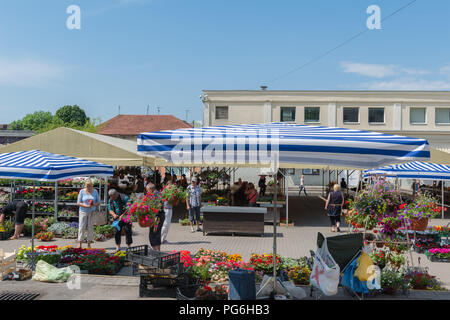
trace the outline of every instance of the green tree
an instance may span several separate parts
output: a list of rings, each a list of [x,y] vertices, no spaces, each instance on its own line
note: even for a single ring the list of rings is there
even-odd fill
[[[15,130],[31,130],[36,132],[40,132],[46,127],[52,123],[54,119],[54,117],[51,112],[41,111],[37,111],[31,114],[28,114],[23,118],[21,120],[17,120],[11,123],[10,129]]]
[[[90,119],[86,116],[85,111],[78,106],[77,105],[69,106],[71,105],[66,105],[57,110],[55,114],[55,117],[60,120],[66,125],[70,124],[72,126],[77,126],[81,127],[85,125],[89,120]]]

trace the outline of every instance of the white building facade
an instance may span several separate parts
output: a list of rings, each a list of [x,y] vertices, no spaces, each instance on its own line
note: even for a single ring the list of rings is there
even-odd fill
[[[278,122],[287,122],[299,124],[316,125],[374,131],[407,136],[424,138],[428,140],[431,146],[443,151],[450,152],[450,91],[283,91],[261,90],[250,91],[228,90],[204,90],[202,95],[203,105],[203,126],[208,126]],[[322,185],[323,182],[328,183],[328,176],[322,178],[322,173],[315,170],[296,170],[291,172],[292,183],[299,184],[299,175],[304,174],[306,184],[313,185]],[[253,178],[248,177],[248,181],[257,180],[257,176]]]

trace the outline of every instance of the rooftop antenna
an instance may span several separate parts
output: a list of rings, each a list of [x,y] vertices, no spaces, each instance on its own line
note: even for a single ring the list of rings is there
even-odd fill
[[[160,113],[160,107],[158,105],[157,108],[158,116]]]
[[[120,111],[121,108],[119,104],[118,109],[118,113],[120,116],[121,109]]]
[[[188,113],[191,111],[187,109],[186,111],[185,109],[186,115],[186,122],[188,122]]]
[[[149,113],[149,110],[150,106],[148,105],[147,104],[147,108],[146,115],[150,114]]]

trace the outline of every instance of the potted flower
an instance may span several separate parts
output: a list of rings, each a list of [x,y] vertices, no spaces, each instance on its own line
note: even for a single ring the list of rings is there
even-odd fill
[[[43,241],[50,241],[54,239],[54,234],[50,231],[40,231],[35,237],[40,240]]]
[[[388,261],[388,255],[385,251],[381,250],[376,250],[378,251],[373,251],[370,255],[371,258],[374,264],[376,265],[381,269],[383,269],[386,265]]]
[[[176,206],[177,205],[179,201],[183,201],[186,199],[187,195],[185,191],[181,188],[175,185],[171,185],[169,186],[165,186],[161,193],[162,200],[163,202],[167,201],[170,205]]]
[[[420,290],[442,290],[442,284],[435,276],[431,276],[426,270],[422,271],[423,270],[409,270],[406,274],[405,279],[409,281],[411,289]]]
[[[138,199],[133,203],[128,205],[128,212],[127,217],[123,218],[124,222],[128,222],[132,221],[133,217],[137,217],[137,221],[141,227],[151,227],[155,222],[156,218],[156,214],[161,210],[162,206],[162,197],[157,194],[148,194],[143,197]]]

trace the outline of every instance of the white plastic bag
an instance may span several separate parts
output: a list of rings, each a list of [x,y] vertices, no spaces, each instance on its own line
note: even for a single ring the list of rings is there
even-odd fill
[[[74,269],[70,267],[62,268],[57,268],[40,259],[36,265],[35,273],[31,280],[45,282],[65,282],[71,277],[74,272]]]
[[[283,281],[281,285],[277,279],[275,290],[276,294],[287,296],[288,294],[297,299],[302,299],[306,298],[307,294],[303,288],[297,287],[290,281]],[[264,274],[260,288],[263,288],[261,292],[260,291],[256,298],[261,297],[268,296],[272,293],[273,289],[273,277],[268,276]]]
[[[315,256],[313,268],[310,278],[310,284],[320,289],[325,295],[329,296],[337,294],[339,281],[340,271],[339,267],[331,255],[328,250],[326,238],[323,242],[322,247],[317,249]]]

